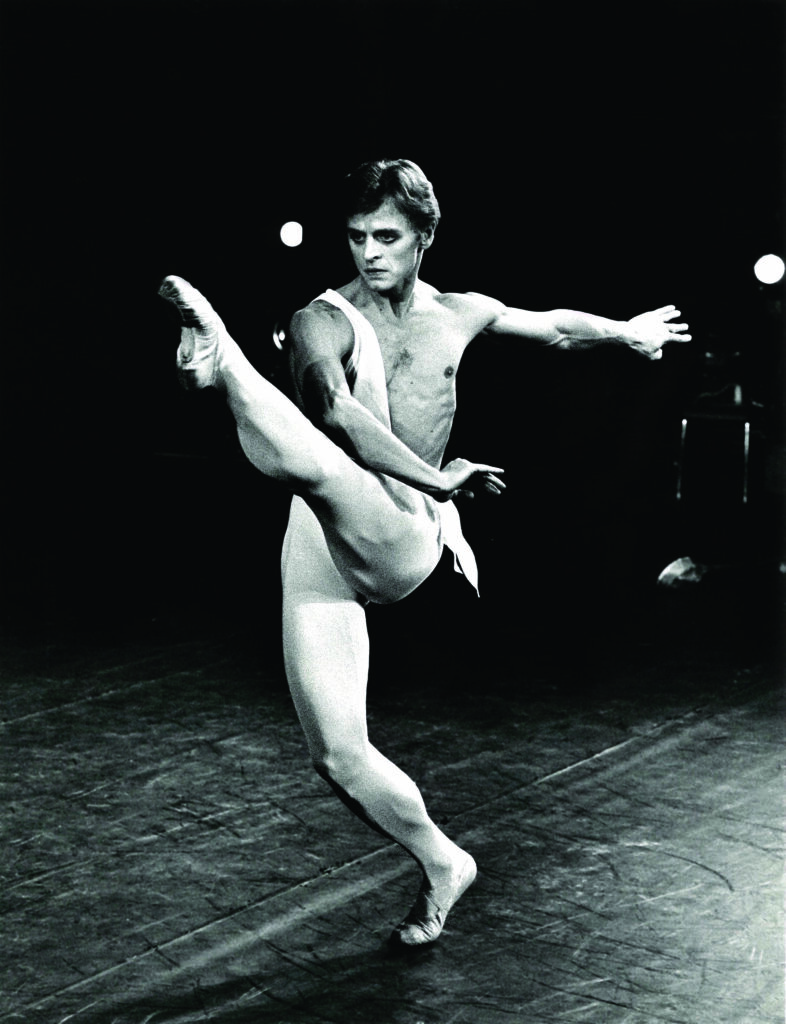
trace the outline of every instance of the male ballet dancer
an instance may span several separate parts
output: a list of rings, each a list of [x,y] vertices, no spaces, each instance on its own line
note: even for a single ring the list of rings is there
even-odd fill
[[[655,360],[668,340],[690,341],[673,305],[622,322],[567,310],[528,312],[477,294],[441,293],[418,278],[423,254],[432,243],[440,212],[431,184],[412,161],[396,160],[365,163],[346,178],[345,208],[348,242],[359,276],[338,290],[328,290],[293,316],[289,360],[296,405],[252,368],[206,299],[181,278],[167,277],[159,293],[178,307],[182,326],[177,360],[182,383],[188,388],[215,387],[223,392],[235,420],[241,446],[253,465],[294,492],[282,559],[284,654],[289,685],[315,768],[362,819],[401,845],[420,864],[424,880],[415,904],[391,937],[403,947],[421,946],[438,938],[451,908],[476,877],[476,863],[435,825],[414,782],[370,743],[366,724],[366,692],[369,650],[364,607],[368,602],[389,603],[405,597],[433,572],[445,545],[453,550],[456,565],[477,588],[477,568],[452,499],[463,490],[479,486],[497,495],[504,488],[498,467],[458,459],[441,466],[456,408],[455,375],[467,344],[481,334],[501,333],[560,348],[582,348],[600,343],[623,344]]]

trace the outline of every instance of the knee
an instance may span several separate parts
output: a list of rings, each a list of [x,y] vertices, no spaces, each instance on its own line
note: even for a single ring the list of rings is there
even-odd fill
[[[431,562],[424,566],[417,566],[411,570],[404,568],[399,569],[396,573],[381,573],[377,570],[364,575],[361,580],[361,592],[368,602],[379,605],[387,605],[396,603],[408,596],[423,583],[430,574],[433,568]]]
[[[349,564],[342,549],[331,549],[334,562],[346,579],[349,570],[355,588],[367,602],[380,605],[387,605],[399,602],[419,587],[434,569],[436,563],[433,550],[422,551],[407,549],[403,543],[394,542],[386,546],[384,542],[369,546],[373,550],[363,559],[357,557]]]
[[[338,743],[323,746],[318,750],[312,752],[312,763],[315,770],[323,779],[332,785],[337,785],[344,789],[349,789],[353,780],[361,774],[367,759],[363,745],[356,743]]]

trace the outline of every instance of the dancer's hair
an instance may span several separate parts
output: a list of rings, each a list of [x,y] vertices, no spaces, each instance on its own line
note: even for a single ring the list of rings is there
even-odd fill
[[[392,200],[401,212],[408,216],[415,230],[427,233],[433,233],[441,216],[440,209],[431,184],[419,166],[411,161],[403,159],[392,160],[382,159],[364,163],[344,178],[344,212],[346,217],[374,212],[386,199]]]

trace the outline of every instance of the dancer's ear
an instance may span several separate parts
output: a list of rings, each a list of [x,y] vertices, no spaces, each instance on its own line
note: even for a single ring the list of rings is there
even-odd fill
[[[432,226],[431,228],[421,231],[421,243],[420,247],[424,250],[430,247],[434,239],[435,227]]]

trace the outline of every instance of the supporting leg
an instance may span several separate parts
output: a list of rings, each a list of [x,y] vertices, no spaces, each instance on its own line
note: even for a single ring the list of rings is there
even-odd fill
[[[475,861],[453,842],[432,822],[416,783],[369,742],[366,720],[366,691],[368,668],[368,638],[364,611],[356,595],[334,567],[317,522],[305,504],[295,499],[284,549],[283,568],[285,664],[291,692],[316,767],[357,815],[400,845],[418,861],[424,873],[424,884],[413,911],[394,933],[396,941],[407,946],[431,942],[440,935],[447,912],[475,878]]]

